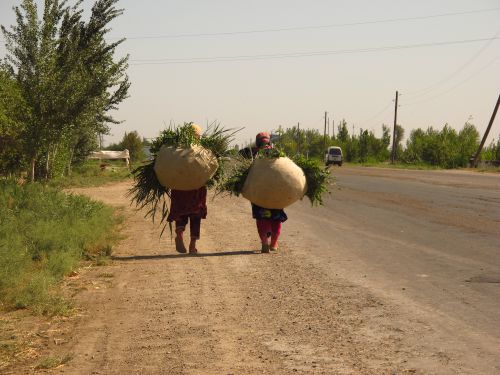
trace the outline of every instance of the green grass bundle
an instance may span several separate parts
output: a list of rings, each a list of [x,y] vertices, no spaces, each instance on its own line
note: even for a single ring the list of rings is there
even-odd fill
[[[252,160],[241,157],[237,157],[239,158],[233,159],[231,170],[227,173],[227,177],[216,186],[217,193],[227,193],[238,196],[240,195],[249,172],[252,164]]]
[[[328,192],[328,186],[331,180],[330,172],[317,160],[298,156],[289,160],[284,153],[275,147],[274,149],[260,150],[254,161],[242,158],[237,159],[229,176],[224,182],[217,187],[219,193],[225,192],[237,196],[242,195],[254,203],[267,208],[283,208],[304,196],[308,197],[312,205],[323,205],[323,194]]]
[[[202,153],[216,159],[216,170],[205,184],[209,188],[220,183],[224,177],[224,172],[230,144],[236,131],[222,128],[219,124],[212,124],[205,133],[199,136],[193,123],[185,123],[184,125],[174,128],[170,127],[162,132],[152,143],[150,150],[153,158],[147,163],[136,168],[132,173],[134,177],[134,186],[128,191],[133,203],[140,209],[147,208],[146,217],[151,217],[153,222],[158,212],[161,216],[160,224],[165,224],[162,231],[164,231],[169,210],[168,200],[172,186],[162,185],[155,171],[155,164],[159,156],[164,149],[170,147],[172,152],[185,153]],[[168,169],[170,165],[163,165],[164,169]],[[172,165],[172,170],[176,166]]]
[[[299,155],[293,158],[294,163],[300,167],[305,175],[307,183],[307,190],[305,194],[313,205],[323,205],[323,194],[329,193],[328,187],[332,178],[329,169],[323,166],[323,165],[319,160],[306,158],[302,155]]]

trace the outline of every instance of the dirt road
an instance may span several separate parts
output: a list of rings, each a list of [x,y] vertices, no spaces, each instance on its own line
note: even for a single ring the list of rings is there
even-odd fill
[[[319,209],[312,209],[304,203],[290,209],[280,249],[277,254],[260,254],[248,202],[238,198],[217,198],[209,203],[209,218],[203,222],[199,256],[177,255],[168,235],[158,240],[159,229],[129,207],[124,194],[130,184],[126,183],[78,191],[122,209],[126,219],[123,228],[124,238],[115,249],[113,262],[109,266],[85,269],[67,285],[75,295],[81,315],[73,320],[60,345],[48,344],[48,349],[55,355],[71,354],[72,360],[52,372],[67,374],[354,374],[408,373],[471,374],[500,374],[498,335],[478,335],[480,330],[467,329],[467,320],[446,319],[445,313],[465,303],[460,299],[443,311],[421,301],[420,287],[410,283],[415,277],[428,283],[420,286],[438,285],[440,281],[401,270],[394,273],[398,284],[390,283],[391,274],[375,272],[375,268],[386,260],[378,249],[379,264],[363,258],[363,248],[371,248],[362,239],[367,238],[387,244],[389,258],[394,256],[394,244],[410,246],[390,234],[375,236],[352,218],[335,216],[334,208],[345,210],[355,205],[355,190],[346,183],[340,190],[334,190],[334,196],[352,199],[336,206],[333,201]],[[338,178],[338,186],[348,179],[349,172],[357,176],[361,173],[343,169]],[[491,295],[498,295],[498,284],[491,284]],[[406,284],[400,282],[405,272],[412,276]],[[373,213],[382,215],[379,207],[372,201]],[[452,298],[444,292],[444,300],[447,304]],[[392,262],[387,270],[399,269]],[[360,215],[360,206],[352,211]],[[53,334],[54,343],[59,338]]]
[[[306,243],[313,246],[314,251],[294,247],[295,252],[309,255],[324,272],[341,276],[382,298],[398,311],[398,320],[411,322],[410,331],[418,334],[405,337],[405,345],[432,348],[444,362],[449,361],[448,367],[461,363],[459,373],[492,374],[500,373],[500,243],[500,175],[471,173],[466,171],[412,171],[369,168],[334,168],[338,186],[331,199],[325,201],[325,207],[313,210],[302,202],[290,208],[289,213],[294,220],[289,223],[288,229],[300,228]]]

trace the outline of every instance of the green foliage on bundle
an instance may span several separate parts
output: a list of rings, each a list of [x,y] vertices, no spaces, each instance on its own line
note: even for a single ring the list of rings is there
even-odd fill
[[[176,128],[171,127],[162,131],[158,137],[151,142],[150,152],[155,156],[156,156],[160,150],[163,145],[181,148],[188,148],[194,145],[200,144],[200,139],[192,125],[192,123],[185,123],[184,125]]]
[[[252,159],[246,159],[242,157],[239,157],[233,160],[233,165],[231,170],[228,174],[228,177],[216,185],[216,192],[219,194],[223,193],[227,193],[231,195],[239,196],[242,190],[252,164]]]
[[[171,189],[165,188],[159,183],[154,170],[154,160],[141,166],[132,171],[135,181],[133,187],[128,191],[128,195],[132,197],[132,205],[134,202],[138,209],[148,208],[145,217],[150,217],[154,222],[159,206],[161,206],[161,224],[165,223],[161,233],[162,234],[166,226],[166,222],[165,221],[169,212],[166,197],[170,198]]]
[[[324,167],[320,161],[316,159],[308,159],[301,155],[299,155],[293,158],[294,163],[300,167],[305,174],[307,185],[307,190],[305,196],[308,197],[312,205],[323,205],[323,194],[328,192],[329,194],[328,186],[332,179],[328,168]]]
[[[270,159],[274,158],[285,157],[287,156],[285,152],[279,148],[275,147],[274,148],[264,149],[259,150],[257,153],[256,158],[270,158]]]

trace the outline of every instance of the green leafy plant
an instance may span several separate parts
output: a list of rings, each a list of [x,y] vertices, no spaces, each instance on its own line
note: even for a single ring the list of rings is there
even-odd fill
[[[15,180],[0,180],[0,310],[22,309],[26,308],[35,313],[50,315],[66,315],[70,309],[70,305],[57,294],[57,284],[63,277],[78,267],[82,259],[89,258],[105,250],[110,254],[113,228],[117,221],[112,208],[79,195],[67,195],[57,189],[37,183],[20,185]]]
[[[308,159],[301,155],[299,155],[293,158],[293,161],[301,168],[305,175],[307,183],[307,190],[305,196],[308,197],[312,205],[323,205],[323,194],[329,192],[328,186],[332,178],[329,169],[324,167],[320,161],[316,159]]]
[[[242,157],[237,157],[239,158],[234,159],[232,164],[232,168],[227,177],[216,186],[216,192],[219,194],[224,193],[228,193],[231,195],[239,196],[242,190],[252,164],[252,159],[246,159]]]

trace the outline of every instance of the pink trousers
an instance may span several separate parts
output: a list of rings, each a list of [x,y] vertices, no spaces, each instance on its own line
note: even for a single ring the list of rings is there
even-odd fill
[[[277,243],[281,230],[281,221],[277,220],[265,219],[256,219],[257,229],[262,243],[267,243],[269,235],[271,236],[271,247],[276,247]]]

